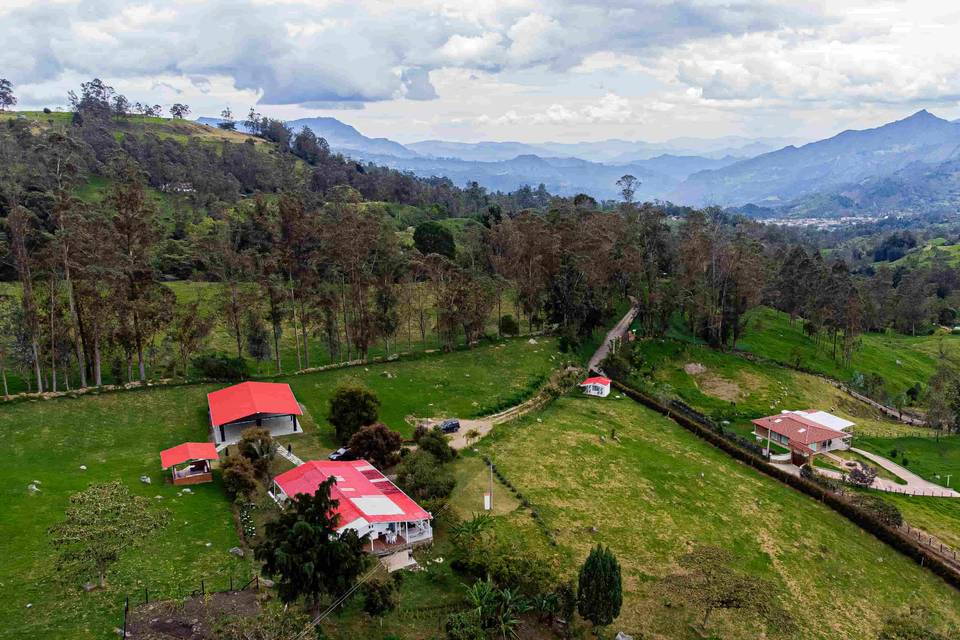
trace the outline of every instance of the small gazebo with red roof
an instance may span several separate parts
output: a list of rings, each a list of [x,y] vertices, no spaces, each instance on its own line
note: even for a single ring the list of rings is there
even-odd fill
[[[165,470],[172,467],[172,481],[174,485],[198,484],[212,481],[211,460],[217,460],[219,456],[214,444],[209,442],[198,443],[194,442],[187,442],[165,450],[160,453],[162,468]]]
[[[228,445],[238,442],[244,429],[254,426],[267,428],[273,437],[302,433],[297,416],[302,416],[303,412],[292,391],[289,384],[248,381],[212,392],[208,396],[208,403],[213,443],[220,445]]]

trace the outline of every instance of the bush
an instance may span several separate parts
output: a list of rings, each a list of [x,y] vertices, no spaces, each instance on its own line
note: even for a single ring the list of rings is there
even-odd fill
[[[258,474],[266,475],[275,453],[275,444],[269,430],[261,427],[251,427],[242,431],[241,438],[238,443],[238,450],[241,456],[249,460]]]
[[[896,527],[900,527],[903,522],[902,514],[896,506],[877,496],[869,495],[857,495],[850,499],[853,504],[868,511],[874,515],[883,523],[889,526]]]
[[[221,352],[214,352],[200,355],[193,358],[192,363],[193,367],[204,377],[220,380],[231,381],[243,380],[249,375],[246,361],[241,358],[236,358]]]
[[[415,499],[434,499],[445,498],[451,494],[455,484],[455,479],[449,469],[439,463],[431,453],[423,450],[417,450],[406,456],[397,468],[397,483],[406,493]]]
[[[227,491],[232,497],[241,496],[250,498],[257,488],[257,471],[251,461],[244,456],[236,455],[225,458],[221,464],[221,468],[224,486]]]
[[[600,368],[610,377],[617,380],[626,380],[632,372],[633,369],[632,364],[622,351],[618,351],[609,353],[600,364]]]
[[[381,422],[363,427],[350,438],[348,446],[353,454],[368,461],[381,470],[394,465],[398,462],[400,449],[402,444],[402,436],[398,433],[391,430]]]
[[[439,427],[435,427],[420,436],[417,440],[418,448],[431,454],[435,457],[438,462],[443,463],[451,461],[456,455],[456,451],[450,447],[446,438]]]
[[[501,317],[499,323],[499,327],[502,334],[508,336],[515,336],[519,334],[520,330],[519,325],[512,315],[506,314]]]
[[[386,580],[372,580],[365,583],[361,589],[363,597],[363,608],[364,612],[373,617],[381,616],[393,610],[397,605],[397,581],[390,579]]]
[[[375,423],[377,419],[380,402],[376,395],[369,389],[361,384],[348,382],[337,387],[329,401],[328,420],[335,428],[337,440],[342,444],[346,444],[350,439],[361,427]]]

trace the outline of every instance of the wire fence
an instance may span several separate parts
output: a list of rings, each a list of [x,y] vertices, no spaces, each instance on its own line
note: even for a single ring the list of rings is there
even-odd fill
[[[192,583],[185,588],[182,584],[177,583],[175,595],[172,589],[152,589],[146,586],[130,595],[125,596],[122,608],[122,638],[126,638],[130,609],[161,600],[165,600],[203,597],[208,594],[241,592],[249,589],[260,590],[260,574],[256,574],[247,581],[238,580],[232,574],[226,577],[216,576],[209,578],[202,578],[198,584]]]

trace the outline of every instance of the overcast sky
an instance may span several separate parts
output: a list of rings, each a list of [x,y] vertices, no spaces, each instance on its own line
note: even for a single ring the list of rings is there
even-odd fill
[[[716,137],[728,135],[818,138],[844,129],[874,126],[924,108],[944,117],[960,118],[960,3],[956,0],[831,0],[827,2],[756,0],[537,1],[337,0],[0,0],[0,76],[12,80],[22,108],[63,105],[67,90],[92,77],[100,77],[135,101],[190,104],[194,115],[217,115],[226,105],[241,114],[254,104],[262,114],[284,118],[331,114],[368,134],[407,142],[421,139],[555,141],[597,140],[611,137],[657,141],[680,136]]]

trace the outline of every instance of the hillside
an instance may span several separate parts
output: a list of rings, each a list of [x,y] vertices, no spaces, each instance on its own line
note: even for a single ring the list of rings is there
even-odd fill
[[[673,194],[676,201],[697,204],[741,205],[750,202],[760,205],[782,205],[815,192],[822,192],[869,179],[879,179],[897,172],[914,163],[930,166],[955,158],[960,142],[960,127],[923,110],[907,118],[872,129],[845,131],[831,138],[797,147],[792,146],[743,161],[722,169],[697,173],[688,178]]]
[[[675,569],[677,558],[697,544],[715,544],[734,553],[734,568],[771,580],[774,596],[798,624],[791,638],[875,640],[885,620],[913,604],[937,602],[939,616],[956,624],[960,619],[960,595],[843,518],[810,499],[734,461],[667,419],[613,394],[608,399],[562,398],[541,414],[495,434],[482,444],[507,479],[521,491],[560,544],[554,550],[537,531],[524,534],[524,543],[539,549],[543,563],[557,562],[569,576],[593,544],[608,544],[619,557],[624,576],[624,606],[615,627],[638,637],[691,638],[689,627],[703,615],[684,606],[663,590],[661,580]],[[762,637],[763,623],[746,612],[716,612],[707,633],[732,640]],[[829,616],[819,608],[807,606],[811,602],[830,602]],[[620,441],[608,439],[614,429]],[[523,513],[507,517],[519,521]]]

